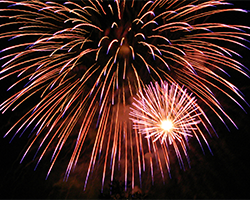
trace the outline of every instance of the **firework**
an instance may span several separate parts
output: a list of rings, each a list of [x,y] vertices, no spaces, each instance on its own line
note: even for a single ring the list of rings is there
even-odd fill
[[[195,136],[201,146],[201,143],[198,136],[199,134],[205,141],[208,147],[209,146],[201,130],[198,125],[200,123],[204,125],[205,129],[207,129],[205,123],[207,119],[206,115],[198,105],[195,98],[192,94],[188,94],[186,88],[185,90],[176,84],[169,85],[166,83],[161,83],[161,87],[156,81],[155,86],[152,83],[143,90],[145,91],[140,91],[134,99],[131,110],[130,115],[134,125],[134,129],[139,130],[139,134],[147,135],[144,137],[151,141],[153,146],[158,144],[161,148],[152,148],[155,155],[159,155],[158,149],[162,149],[164,153],[165,162],[169,171],[169,157],[168,153],[169,145],[173,146],[180,164],[184,169],[184,164],[179,149],[180,145],[187,159],[188,157],[186,143],[188,143],[188,138]],[[163,148],[164,144],[167,148]],[[208,120],[207,123],[211,123]],[[158,158],[158,159],[160,163],[160,158]]]
[[[145,155],[150,145],[149,140],[144,140],[136,130],[132,131],[129,119],[119,121],[121,113],[127,116],[130,97],[138,93],[142,95],[145,85],[153,81],[175,83],[184,86],[216,114],[224,124],[225,117],[236,126],[232,120],[223,109],[212,91],[219,91],[230,98],[239,105],[237,99],[245,100],[237,88],[225,78],[226,73],[225,69],[233,69],[247,76],[247,68],[232,57],[241,56],[226,44],[233,44],[247,48],[244,44],[247,40],[249,27],[239,25],[205,22],[207,17],[224,12],[248,12],[242,9],[234,9],[229,3],[222,1],[183,2],[173,1],[97,1],[85,1],[79,2],[67,1],[63,3],[48,1],[20,1],[0,0],[0,4],[8,7],[1,10],[1,19],[9,21],[0,25],[3,31],[0,35],[0,40],[8,38],[11,45],[1,50],[3,64],[0,73],[0,80],[16,74],[18,79],[8,90],[24,83],[24,87],[14,94],[0,105],[0,109],[3,114],[9,109],[14,110],[34,95],[39,94],[41,98],[33,108],[24,116],[6,133],[4,137],[14,132],[12,139],[17,135],[21,136],[29,127],[33,127],[33,139],[22,159],[27,155],[36,140],[40,138],[41,142],[35,154],[38,158],[37,166],[52,144],[55,144],[48,176],[59,154],[71,136],[77,135],[74,150],[66,171],[65,180],[69,175],[71,170],[75,167],[81,152],[91,134],[95,136],[92,152],[84,186],[85,189],[90,175],[99,159],[103,158],[103,168],[102,185],[104,185],[106,174],[110,172],[111,182],[116,171],[122,171],[125,183],[130,179],[134,188],[135,177],[139,177],[140,183],[142,174],[146,169]],[[181,136],[174,131],[176,124],[167,120],[167,125],[172,125],[171,135],[154,132],[155,141],[158,136],[164,144],[167,140],[175,143],[174,137],[185,139],[189,137],[183,133],[195,132],[191,127],[199,127],[191,116],[194,124],[186,127]],[[171,88],[176,88],[190,102],[190,96],[174,84]],[[194,102],[196,106],[193,112],[205,116],[199,106]],[[153,173],[152,157],[150,158],[150,169]],[[79,125],[78,134],[72,134],[76,129]],[[177,112],[179,108],[172,108]],[[144,124],[138,124],[139,128]],[[93,124],[97,127],[95,131]],[[181,104],[177,102],[175,106]]]

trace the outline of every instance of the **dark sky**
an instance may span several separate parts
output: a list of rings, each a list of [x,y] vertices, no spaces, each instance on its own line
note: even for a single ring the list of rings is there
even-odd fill
[[[239,128],[238,130],[228,122],[230,133],[219,120],[215,120],[214,125],[219,137],[208,138],[213,154],[212,156],[208,151],[204,156],[199,148],[190,148],[191,169],[188,169],[184,172],[177,168],[172,173],[172,178],[165,186],[159,183],[154,186],[150,186],[150,190],[142,192],[147,194],[146,198],[174,198],[178,199],[193,198],[217,198],[221,199],[230,198],[234,198],[238,199],[242,198],[249,199],[250,195],[249,189],[250,183],[250,178],[249,163],[250,157],[249,153],[250,143],[250,109],[246,104],[242,103],[248,114],[244,113],[237,105],[227,99],[221,98],[220,100],[229,114],[236,123]],[[82,191],[84,180],[80,172],[74,174],[68,183],[60,181],[67,166],[67,161],[62,157],[58,162],[53,172],[50,176],[48,180],[45,180],[46,174],[49,168],[49,159],[45,159],[35,172],[33,169],[35,165],[32,161],[32,156],[28,156],[22,164],[19,164],[22,155],[28,144],[27,133],[25,137],[16,138],[9,144],[10,137],[2,138],[6,131],[22,116],[30,105],[24,104],[22,109],[18,112],[12,113],[8,111],[5,115],[0,114],[0,169],[1,173],[0,180],[0,199],[11,198],[15,199],[28,198],[38,199],[59,198],[72,198],[101,197],[98,188],[95,187],[95,181],[90,187],[91,189],[87,193]],[[232,81],[245,95],[246,100],[250,103],[250,80],[236,73],[232,75]],[[250,25],[250,14],[228,14],[224,20],[229,23],[235,24]],[[243,56],[242,63],[250,69],[250,51],[241,49],[240,52]],[[1,81],[0,102],[4,101],[8,96],[5,91],[7,87],[5,84],[9,81]],[[232,1],[236,7],[242,8],[250,10],[250,1]]]

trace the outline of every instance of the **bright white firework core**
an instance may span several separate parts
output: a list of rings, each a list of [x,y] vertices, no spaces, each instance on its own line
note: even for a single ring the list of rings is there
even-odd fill
[[[173,126],[173,125],[172,121],[168,119],[169,120],[163,120],[161,123],[161,127],[164,131],[168,131],[167,132],[172,130]]]

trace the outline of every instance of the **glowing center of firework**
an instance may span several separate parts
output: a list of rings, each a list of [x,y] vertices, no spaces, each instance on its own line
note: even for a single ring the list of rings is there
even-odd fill
[[[164,131],[168,131],[167,132],[172,130],[173,126],[173,124],[171,120],[163,120],[161,123],[161,127]]]
[[[124,45],[123,44],[120,48],[119,55],[121,57],[126,58],[130,55],[131,51],[129,47],[130,46]]]

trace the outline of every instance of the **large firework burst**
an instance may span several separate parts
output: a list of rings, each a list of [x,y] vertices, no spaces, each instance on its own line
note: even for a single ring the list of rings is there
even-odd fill
[[[166,81],[183,85],[216,114],[224,124],[225,117],[236,126],[232,120],[223,109],[212,91],[217,90],[224,94],[240,105],[233,96],[244,101],[243,96],[237,88],[225,78],[227,74],[225,70],[229,68],[236,70],[247,76],[246,68],[233,57],[241,55],[223,44],[229,43],[244,47],[245,37],[250,36],[246,32],[250,28],[245,26],[205,22],[208,16],[223,12],[246,12],[245,10],[232,8],[229,3],[222,1],[195,1],[191,2],[167,1],[96,1],[83,1],[77,3],[70,1],[64,3],[36,1],[19,1],[1,0],[0,3],[7,4],[8,8],[1,10],[1,18],[11,21],[1,24],[2,30],[9,28],[0,35],[1,39],[8,38],[16,43],[1,50],[2,55],[1,60],[5,61],[0,72],[1,80],[14,74],[19,78],[8,90],[19,84],[25,83],[24,88],[10,97],[0,105],[2,113],[11,108],[14,110],[34,94],[41,94],[41,100],[4,135],[9,135],[10,131],[16,129],[13,138],[17,135],[21,135],[33,124],[34,138],[24,155],[23,160],[27,153],[38,138],[42,138],[36,154],[39,163],[53,142],[56,143],[52,157],[52,162],[49,174],[62,148],[69,138],[79,123],[80,124],[73,153],[66,171],[65,179],[76,165],[90,132],[92,124],[97,124],[96,134],[84,188],[97,161],[104,153],[102,186],[109,167],[112,182],[115,171],[123,171],[125,183],[130,178],[134,187],[135,176],[140,178],[146,167],[145,160],[145,142],[148,150],[150,144],[130,128],[131,124],[127,118],[120,120],[121,112],[126,116],[130,97],[143,91],[144,86],[151,81]],[[150,168],[153,172],[152,157],[150,159]]]

